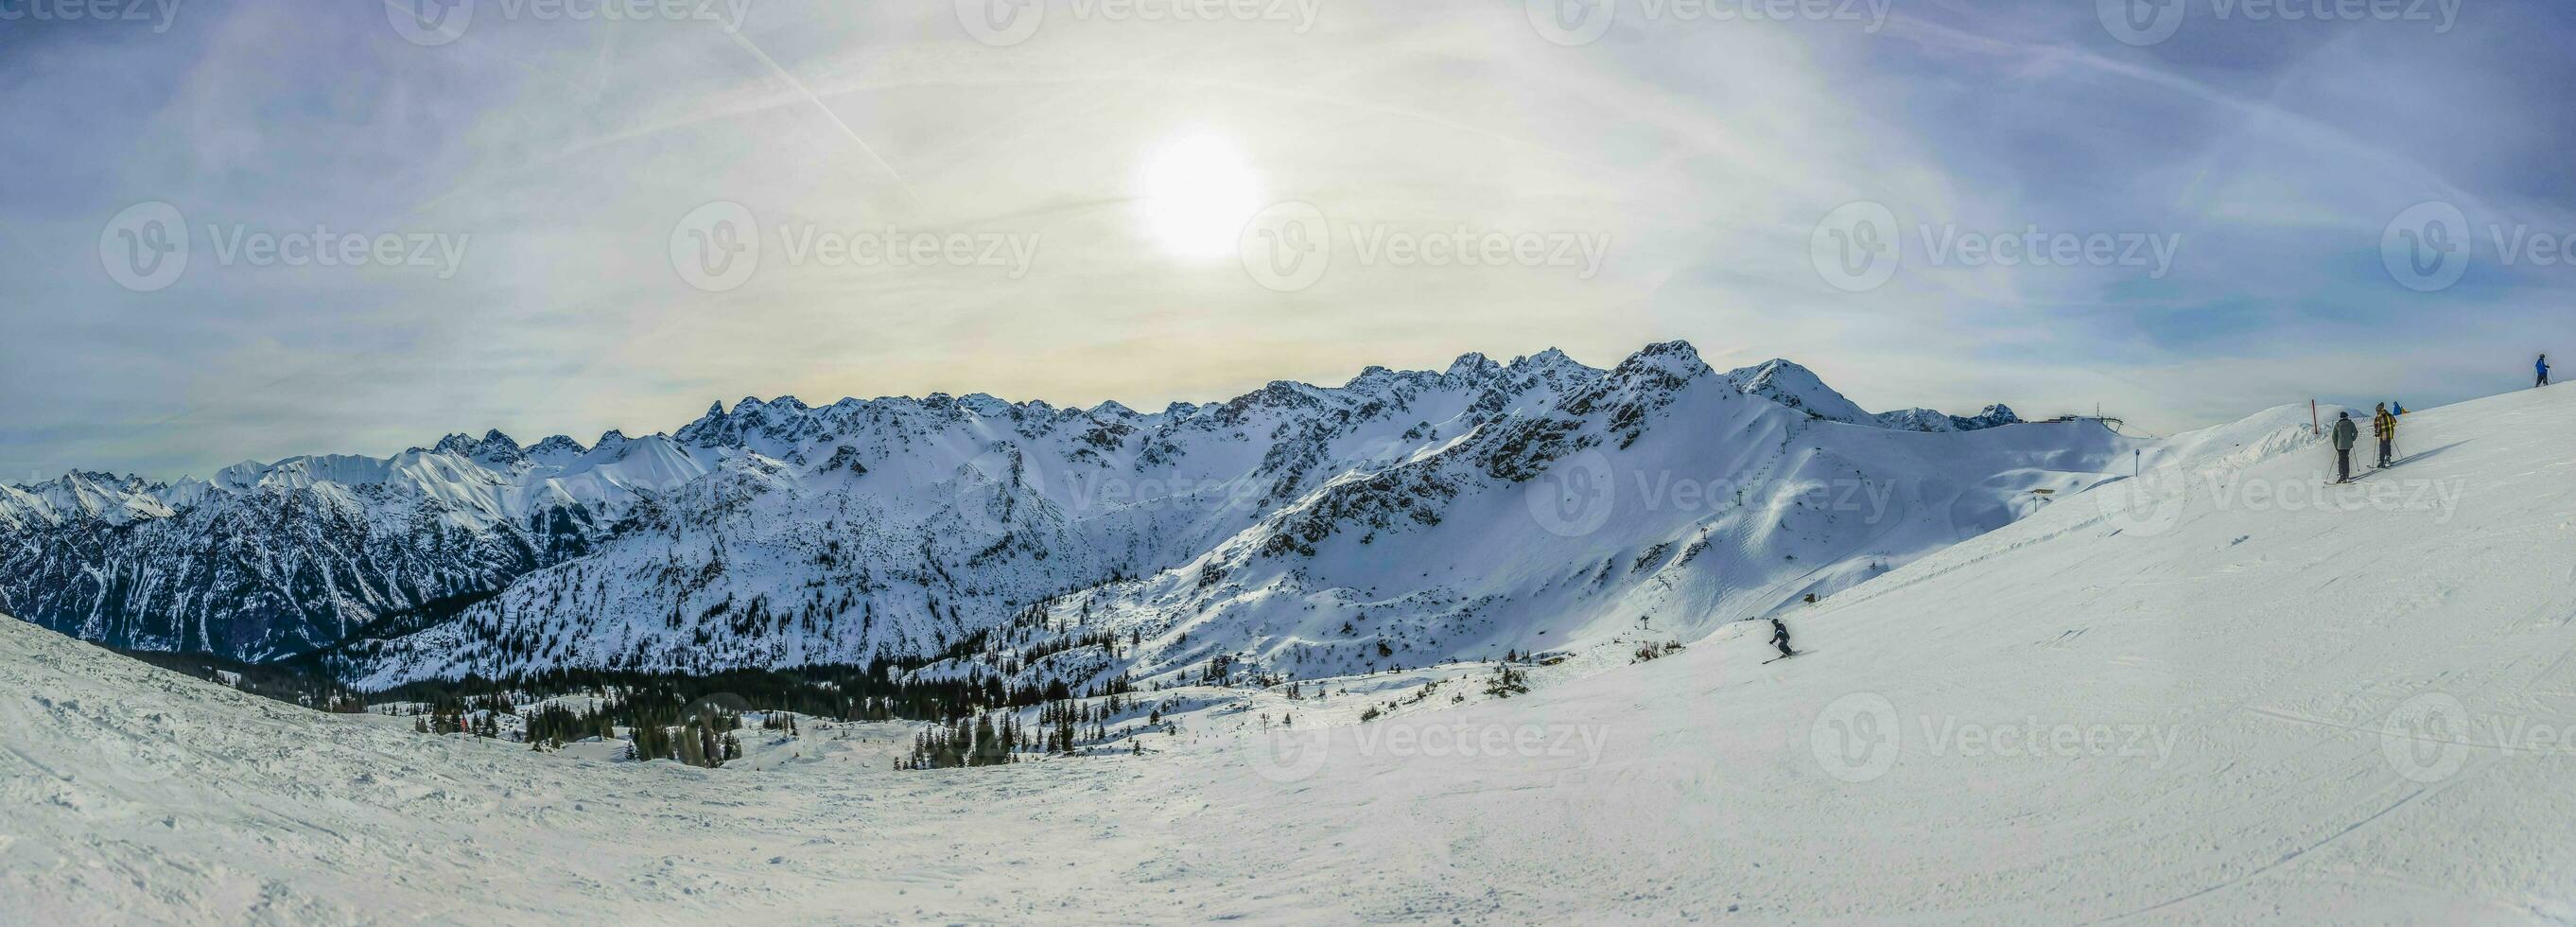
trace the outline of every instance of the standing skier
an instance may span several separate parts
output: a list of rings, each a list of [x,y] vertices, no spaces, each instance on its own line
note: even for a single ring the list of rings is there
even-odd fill
[[[2373,432],[2378,444],[2378,459],[2375,466],[2379,468],[2391,466],[2394,436],[2397,426],[2397,420],[2384,403],[2378,407],[2373,420]]]
[[[2348,410],[2340,413],[2338,420],[2332,431],[2332,439],[2336,452],[2338,475],[2337,483],[2349,482],[2350,478],[2350,453],[2357,439],[2358,428],[2351,420]]]
[[[2544,352],[2538,358],[2535,364],[2536,374],[2536,387],[2544,387],[2549,385],[2549,366],[2546,362],[2546,356]]]
[[[1789,633],[1782,619],[1775,617],[1770,619],[1775,630],[1769,642],[1779,650],[1781,659],[1795,655],[1789,644]]]

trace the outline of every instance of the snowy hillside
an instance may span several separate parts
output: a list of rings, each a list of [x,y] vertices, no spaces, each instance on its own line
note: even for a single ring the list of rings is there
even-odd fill
[[[864,726],[756,743],[755,760],[715,770],[622,764],[409,733],[397,719],[316,715],[169,675],[18,623],[0,625],[0,889],[32,920],[296,921],[793,918],[851,921],[1312,922],[1754,921],[2561,922],[2576,918],[2574,662],[2576,402],[2560,387],[2414,413],[2404,420],[2401,466],[2329,491],[2321,447],[2279,430],[2277,411],[2161,448],[2169,465],[2044,504],[2031,516],[1785,614],[1804,656],[1768,664],[1754,625],[1732,625],[1672,656],[1578,679],[1547,679],[1521,698],[1426,698],[1362,724],[1357,713],[1398,699],[1368,676],[1236,694],[1140,740],[1148,752],[929,773],[889,770],[902,733]]]

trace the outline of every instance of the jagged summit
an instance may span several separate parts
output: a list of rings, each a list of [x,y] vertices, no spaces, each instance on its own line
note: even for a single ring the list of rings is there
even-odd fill
[[[1460,355],[1443,373],[1444,377],[1455,379],[1477,378],[1488,376],[1501,369],[1500,365],[1493,361],[1481,352],[1470,352]]]
[[[1673,340],[1650,344],[1625,359],[1613,369],[1653,369],[1674,377],[1689,379],[1714,373],[1688,341]]]
[[[1739,392],[1764,398],[1817,418],[1852,424],[1874,424],[1874,417],[1840,393],[1827,386],[1809,369],[1785,359],[1773,359],[1756,365],[1731,371],[1725,376]]]
[[[563,456],[577,456],[589,450],[576,440],[565,435],[558,434],[549,436],[530,446],[525,449],[531,458],[550,459]]]
[[[1653,369],[1681,380],[1714,373],[1687,340],[1672,340],[1647,345],[1606,370],[1582,364],[1562,350],[1553,347],[1500,364],[1478,351],[1463,354],[1441,371],[1405,370],[1370,364],[1341,385],[1328,387],[1294,380],[1272,380],[1256,390],[1215,403],[1171,402],[1156,416],[1170,421],[1217,409],[1305,407],[1334,396],[1446,384],[1482,384],[1500,377],[1543,382],[1561,388],[1576,378],[1597,376],[1624,368],[1634,371]],[[814,407],[793,396],[741,398],[728,410],[722,401],[712,403],[705,414],[671,433],[676,440],[691,446],[728,447],[756,443],[765,436],[777,442],[791,442],[814,433],[796,423],[809,417],[894,414],[897,409],[953,409],[990,419],[1071,416],[1118,420],[1147,417],[1123,403],[1109,399],[1087,408],[1059,409],[1040,400],[1012,401],[981,392],[958,396],[936,391],[921,397],[844,398],[828,406]],[[1724,374],[1736,389],[1824,419],[1856,424],[1934,431],[1965,430],[2019,421],[1998,405],[1975,417],[1954,417],[1921,409],[1873,416],[1828,386],[1808,368],[1782,358]],[[464,456],[479,456],[469,447],[459,447]]]

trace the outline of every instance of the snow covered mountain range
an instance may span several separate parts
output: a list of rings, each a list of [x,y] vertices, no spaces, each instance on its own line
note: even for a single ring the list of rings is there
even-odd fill
[[[161,484],[89,472],[0,491],[0,610],[67,633],[124,647],[207,652],[256,662],[336,645],[334,667],[364,684],[572,665],[691,670],[949,654],[930,670],[1073,681],[1204,673],[1209,665],[1300,676],[1579,646],[1640,625],[1687,640],[1819,590],[1828,592],[2027,514],[2047,497],[2125,469],[2137,444],[2092,423],[2023,424],[2001,405],[1969,418],[1916,409],[1873,416],[1787,360],[1717,373],[1687,344],[1670,341],[1598,370],[1553,350],[1503,363],[1470,353],[1440,372],[1370,368],[1338,388],[1281,381],[1226,402],[1140,413],[1113,402],[1086,409],[943,395],[831,403],[746,399],[669,433],[583,444],[558,435],[524,447],[503,434],[457,435],[386,458],[319,456],[228,467],[209,480]]]
[[[2338,488],[2304,403],[2143,448],[2144,478],[2114,479],[1791,615],[1805,657],[1766,664],[1765,626],[1738,623],[1656,661],[1587,675],[1525,661],[1533,689],[1506,699],[1478,689],[1493,664],[1429,668],[1294,686],[1164,689],[1189,705],[1082,757],[976,769],[894,770],[916,727],[806,719],[801,735],[745,728],[746,757],[719,769],[611,762],[617,739],[540,752],[504,740],[413,733],[413,718],[319,713],[158,669],[0,618],[0,894],[26,922],[264,922],[683,920],[1164,923],[1740,921],[2510,923],[2576,922],[2575,789],[2576,571],[2568,568],[2576,406],[2562,385],[2409,414],[2397,467]],[[1631,448],[1710,428],[1676,416],[1695,407],[1773,421],[1763,403],[1691,386]],[[1888,444],[1976,438],[1885,434]]]

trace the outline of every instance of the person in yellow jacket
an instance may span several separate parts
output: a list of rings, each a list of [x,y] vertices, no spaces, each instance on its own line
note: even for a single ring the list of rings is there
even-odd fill
[[[2397,417],[2390,413],[2386,403],[2380,403],[2377,407],[2373,421],[2373,432],[2378,444],[2378,460],[2376,466],[2383,468],[2391,465],[2392,459],[2393,442],[2397,427]]]

